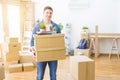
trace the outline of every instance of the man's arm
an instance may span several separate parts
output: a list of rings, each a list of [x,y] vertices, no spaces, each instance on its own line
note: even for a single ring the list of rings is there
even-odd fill
[[[33,29],[30,42],[30,51],[33,53],[35,53],[34,42],[34,35],[38,33],[36,32],[39,32],[40,31],[39,26],[39,24],[37,24]]]
[[[30,42],[30,47],[34,47],[34,35],[38,33],[36,32],[39,32],[40,31],[39,26],[39,24],[37,24],[33,29]]]

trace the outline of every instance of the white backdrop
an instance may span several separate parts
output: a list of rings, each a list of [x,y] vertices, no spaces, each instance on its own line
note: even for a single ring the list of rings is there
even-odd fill
[[[91,33],[95,32],[95,25],[98,25],[99,31],[99,33],[120,33],[120,5],[120,0],[86,0],[86,2],[80,2],[88,5],[84,6],[82,5],[75,7],[68,6],[74,1],[84,1],[82,0],[39,0],[37,4],[36,2],[35,12],[35,16],[36,20],[39,19],[41,20],[42,19],[42,15],[43,7],[47,5],[48,5],[52,6],[54,10],[53,16],[52,20],[58,23],[71,23],[72,28],[71,37],[71,47],[74,48],[76,47],[78,42],[80,39],[81,27],[85,26],[89,27],[89,32]],[[106,51],[102,48],[100,51],[104,53]],[[106,48],[109,44],[106,46],[105,46]],[[74,4],[76,4],[75,2]]]

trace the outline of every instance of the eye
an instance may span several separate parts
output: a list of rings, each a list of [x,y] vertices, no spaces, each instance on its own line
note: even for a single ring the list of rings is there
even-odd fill
[[[52,12],[49,13],[52,14]]]

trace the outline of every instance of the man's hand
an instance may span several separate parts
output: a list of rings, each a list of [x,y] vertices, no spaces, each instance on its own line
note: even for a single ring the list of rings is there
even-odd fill
[[[33,59],[36,60],[36,53],[35,55],[36,51],[34,47],[31,47],[30,50],[31,53],[32,51],[33,55]]]

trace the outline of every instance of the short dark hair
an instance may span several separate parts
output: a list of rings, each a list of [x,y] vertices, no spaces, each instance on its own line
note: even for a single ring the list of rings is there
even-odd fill
[[[52,7],[48,6],[46,6],[45,8],[44,6],[44,11],[48,9],[52,10],[53,11]]]

